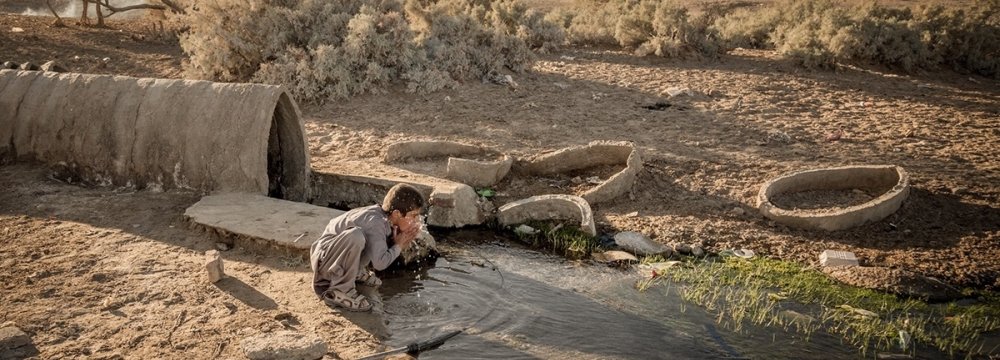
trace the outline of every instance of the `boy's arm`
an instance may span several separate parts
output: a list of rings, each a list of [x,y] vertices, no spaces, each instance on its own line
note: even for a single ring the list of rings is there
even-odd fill
[[[397,258],[401,251],[400,247],[396,245],[387,248],[387,240],[388,236],[383,228],[370,229],[365,231],[366,243],[365,247],[368,254],[370,254],[372,266],[379,271],[384,270]]]

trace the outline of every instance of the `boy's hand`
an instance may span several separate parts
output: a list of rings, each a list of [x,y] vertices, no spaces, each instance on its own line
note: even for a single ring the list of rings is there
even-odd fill
[[[416,221],[407,220],[401,222],[400,227],[393,227],[393,237],[394,243],[402,249],[407,249],[418,235],[421,227]]]

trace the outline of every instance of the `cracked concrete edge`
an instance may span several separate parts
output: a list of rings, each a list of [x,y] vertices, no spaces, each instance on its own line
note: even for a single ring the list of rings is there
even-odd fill
[[[591,204],[595,204],[613,200],[626,193],[631,189],[643,165],[639,151],[632,142],[624,141],[594,141],[586,145],[564,148],[550,153],[544,154],[524,162],[520,167],[520,171],[532,175],[546,175],[566,172],[604,165],[617,165],[624,164],[626,167],[600,184],[580,195]]]
[[[385,195],[391,187],[399,183],[409,184],[418,189],[429,203],[427,222],[431,226],[450,227],[460,227],[468,225],[478,225],[483,223],[492,209],[490,203],[481,199],[471,186],[451,181],[409,173],[396,168],[395,172],[407,176],[377,176],[323,172],[323,173],[314,172],[314,193],[316,197],[312,202],[321,205],[336,204],[346,207],[353,207],[380,204]]]
[[[487,150],[478,146],[448,141],[405,141],[391,144],[387,147],[383,162],[387,164],[396,163],[403,160],[417,158],[422,158],[442,156],[454,156],[483,153]]]
[[[764,184],[758,194],[758,207],[762,215],[779,223],[800,228],[834,231],[842,230],[881,220],[898,210],[909,194],[910,186],[909,175],[902,167],[891,165],[863,165],[826,168],[802,171],[789,174],[770,180]],[[771,198],[779,194],[811,190],[828,190],[862,188],[867,187],[885,187],[890,189],[869,202],[851,207],[834,209],[794,210],[779,208],[771,202]]]
[[[591,204],[601,203],[611,201],[630,191],[639,173],[643,166],[638,150],[633,148],[627,159],[625,168],[621,171],[615,174],[601,184],[585,192],[581,196]]]
[[[486,187],[494,185],[504,178],[509,172],[513,163],[513,158],[504,154],[502,159],[497,161],[480,161],[454,157],[449,157],[447,165],[447,178],[462,183],[475,187]]]
[[[530,220],[578,220],[581,231],[596,237],[596,228],[592,211],[588,202],[581,197],[572,195],[539,195],[515,201],[501,206],[498,210],[498,219],[499,223],[506,226],[520,224]]]

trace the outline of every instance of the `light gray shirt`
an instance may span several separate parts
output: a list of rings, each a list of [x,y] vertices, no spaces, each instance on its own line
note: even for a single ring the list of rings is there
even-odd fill
[[[366,207],[353,209],[331,220],[324,231],[323,236],[340,233],[352,227],[359,227],[365,235],[366,244],[361,256],[361,266],[365,267],[370,262],[375,270],[383,270],[395,260],[402,250],[396,245],[388,247],[388,239],[392,232],[388,217],[378,204]]]

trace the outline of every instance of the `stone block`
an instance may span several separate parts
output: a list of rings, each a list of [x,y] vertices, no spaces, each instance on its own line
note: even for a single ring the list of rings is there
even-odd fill
[[[224,272],[223,261],[218,250],[210,250],[205,252],[206,258],[205,263],[205,267],[208,273],[208,278],[210,283],[215,283],[226,277]]]
[[[820,254],[819,258],[821,266],[827,267],[838,266],[858,266],[859,262],[854,253],[846,251],[826,250]]]

